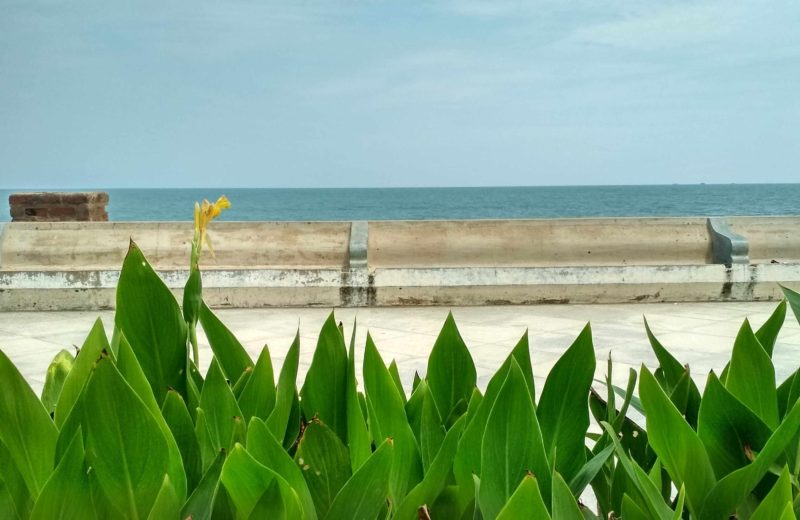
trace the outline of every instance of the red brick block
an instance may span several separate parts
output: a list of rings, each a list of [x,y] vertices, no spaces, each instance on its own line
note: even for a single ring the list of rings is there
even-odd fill
[[[12,194],[9,199],[12,221],[108,221],[108,216],[106,208],[109,198],[106,192],[72,192],[68,193],[54,192],[36,192],[34,193],[20,193]]]
[[[47,209],[47,215],[51,220],[58,221],[62,221],[77,220],[76,215],[76,205],[62,205],[60,206],[52,206]]]

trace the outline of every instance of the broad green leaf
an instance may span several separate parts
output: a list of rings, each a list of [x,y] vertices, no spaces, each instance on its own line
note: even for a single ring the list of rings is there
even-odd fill
[[[42,392],[41,399],[44,406],[48,413],[53,414],[60,394],[67,376],[72,368],[75,358],[68,350],[60,350],[53,359],[47,370],[45,383]]]
[[[2,386],[0,393],[0,440],[6,447],[17,469],[24,480],[31,496],[36,498],[53,470],[56,443],[58,432],[47,410],[25,381],[17,369],[4,352],[0,351],[0,379]]]
[[[447,433],[443,441],[441,448],[426,472],[422,481],[413,488],[398,506],[395,517],[401,520],[406,519],[416,519],[418,509],[424,505],[432,505],[444,488],[452,468],[458,446],[458,442],[466,424],[466,416],[461,416]]]
[[[390,490],[394,503],[400,503],[410,489],[422,480],[423,473],[420,455],[415,437],[406,417],[402,400],[392,379],[369,334],[367,336],[363,369],[367,400],[370,411],[370,426],[373,438],[378,439],[392,438],[394,442],[392,451],[393,461],[390,482]]]
[[[756,331],[755,335],[761,345],[771,358],[777,338],[785,320],[786,312],[786,301],[782,300],[778,305],[766,322]]]
[[[406,403],[407,399],[402,383],[400,376],[398,367],[396,362],[393,358],[388,368],[390,374],[397,388],[398,392],[404,403]]]
[[[284,504],[280,486],[278,480],[273,480],[262,494],[249,516],[251,520],[260,520],[268,518],[271,520],[295,520],[288,517],[288,513]]]
[[[132,348],[124,336],[121,336],[118,345],[118,353],[115,361],[110,358],[125,381],[142,401],[157,420],[160,413],[160,407],[155,397],[146,375],[143,370]]]
[[[535,385],[533,375],[532,367],[529,344],[528,330],[526,329],[523,335],[512,351],[510,357],[512,357],[516,360],[522,371],[527,385],[528,383],[532,401],[535,402]]]
[[[750,463],[745,455],[745,446],[760,451],[772,433],[771,429],[753,412],[727,390],[723,386],[717,377],[711,372],[708,377],[701,405],[698,423],[698,435],[704,445],[717,477],[720,478],[735,470]]]
[[[76,432],[82,427],[85,432],[83,405],[83,392],[74,403],[68,416],[59,429],[55,450],[55,457],[54,461],[56,465],[60,462]]]
[[[406,411],[409,421],[417,439],[420,450],[424,473],[428,471],[429,466],[438,452],[446,433],[443,423],[426,381],[422,381],[417,387],[411,399],[406,405]]]
[[[572,492],[576,496],[580,496],[588,485],[592,482],[597,475],[603,468],[608,460],[614,452],[615,448],[613,444],[609,444],[605,448],[595,455],[582,466],[570,482],[569,486]]]
[[[782,300],[768,319],[755,333],[756,337],[771,359],[773,353],[774,347],[779,333],[785,320],[786,310],[786,301]],[[719,378],[724,385],[726,382],[730,366],[730,362],[728,362],[723,369]]]
[[[241,444],[237,444],[228,456],[223,466],[221,480],[237,512],[236,519],[249,518],[251,514],[263,495],[274,481],[278,482],[282,504],[282,508],[285,512],[286,518],[290,519],[301,518],[301,507],[297,496],[288,483],[274,471],[264,466],[254,459],[244,448]]]
[[[247,367],[253,367],[253,363],[243,346],[233,334],[208,307],[204,301],[200,308],[199,319],[214,354],[227,378],[234,382],[238,380]]]
[[[283,448],[280,442],[276,440],[264,422],[258,418],[254,418],[249,423],[247,435],[247,450],[258,462],[271,469],[285,479],[297,494],[303,511],[303,518],[313,520],[317,518],[314,502],[301,469]]]
[[[485,395],[475,394],[475,388],[468,407],[473,410],[467,413],[468,423],[460,442],[454,465],[454,474],[459,487],[459,494],[462,508],[466,506],[469,502],[475,498],[472,494],[474,488],[473,475],[481,475],[481,447],[487,420],[500,390],[508,374],[512,359],[516,361],[522,372],[529,387],[531,398],[535,394],[534,390],[527,332],[520,340],[501,366],[489,381]]]
[[[181,513],[181,519],[191,518],[193,520],[211,520],[214,508],[214,504],[220,485],[220,477],[222,469],[226,456],[226,452],[221,450],[196,487],[183,507]]]
[[[672,356],[668,351],[653,334],[646,319],[644,319],[645,328],[651,347],[659,362],[659,369],[656,374],[657,377],[660,371],[665,379],[666,383],[665,393],[671,394],[673,390],[688,369]],[[686,409],[681,411],[688,421],[692,428],[696,428],[701,397],[698,389],[695,383],[691,379],[687,382],[690,386]]]
[[[64,456],[45,485],[33,509],[31,519],[54,520],[54,519],[65,520],[73,519],[78,520],[96,518],[91,502],[92,498],[88,476],[84,463],[84,450],[80,429],[73,438]]]
[[[653,333],[646,318],[643,317],[646,333],[652,349],[659,363],[659,366],[669,384],[668,391],[671,391],[675,384],[681,377],[685,371],[685,367],[663,346]]]
[[[218,452],[223,449],[230,450],[235,442],[244,442],[245,439],[236,437],[235,418],[242,418],[242,413],[218,363],[215,358],[211,364],[201,393],[200,408],[203,412],[209,443],[200,443],[204,469],[208,468]],[[201,435],[198,430],[198,438],[201,439]],[[199,420],[196,426],[199,427]]]
[[[630,402],[630,406],[635,410],[643,414],[644,412],[640,399],[634,395],[635,396],[631,396]],[[615,385],[613,386],[615,394],[623,397],[627,397],[626,391],[619,387]],[[635,373],[635,369],[631,369],[634,373]]]
[[[656,458],[655,454],[649,446],[647,433],[644,428],[640,426],[628,417],[623,417],[620,425],[620,414],[615,417],[614,431],[621,437],[621,444],[630,457],[643,467],[650,467]],[[597,422],[607,422],[611,415],[608,411],[608,405],[596,391],[592,390],[590,393],[589,406]],[[606,446],[595,444],[595,453]],[[621,492],[617,498],[622,499]],[[643,408],[641,413],[645,414]]]
[[[0,510],[1,518],[25,519],[29,517],[34,504],[31,495],[21,474],[16,467],[8,450],[4,444],[0,441]]]
[[[481,484],[479,475],[472,474],[473,486],[473,491],[472,495],[474,499],[470,504],[471,508],[468,506],[462,518],[468,519],[472,518],[474,520],[483,520],[483,516],[478,502],[478,498],[480,495],[480,490]],[[472,512],[470,515],[470,508]]]
[[[567,479],[572,479],[586,461],[585,450],[585,438],[589,425],[588,397],[596,365],[590,326],[587,324],[576,340],[554,365],[546,380],[536,412],[549,459],[555,462],[555,468]]]
[[[182,502],[179,498],[174,486],[172,484],[168,475],[165,474],[162,484],[153,506],[148,516],[148,520],[160,520],[164,519],[177,518],[181,511]]]
[[[684,508],[686,495],[684,486],[681,486],[677,498],[672,520],[681,520],[683,517]]]
[[[314,354],[313,358],[300,393],[302,408],[306,418],[318,417],[332,430],[336,433],[343,442],[347,440],[346,391],[347,370],[348,358],[343,336],[337,326],[332,312],[323,325]]]
[[[550,479],[552,470],[547,458],[544,444],[529,390],[519,365],[512,359],[507,377],[490,412],[482,442],[481,453],[481,465],[479,505],[484,518],[488,519],[495,518],[525,475],[529,472],[534,474],[538,480],[544,497],[550,497],[551,489]]]
[[[158,403],[162,403],[168,389],[172,388],[182,394],[186,395],[187,339],[187,327],[175,297],[149,264],[136,244],[132,242],[125,258],[117,287],[115,322],[131,346],[152,388]]]
[[[585,520],[576,499],[571,492],[569,487],[559,472],[554,472],[552,482],[552,517],[561,520]]]
[[[146,406],[125,381],[109,359],[105,357],[98,362],[95,370],[87,385],[84,402],[86,408],[85,419],[87,439],[86,460],[91,466],[104,495],[110,499],[123,515],[132,518],[146,518],[160,490],[164,475],[170,472],[169,450],[167,442],[161,429]]]
[[[65,380],[55,408],[54,418],[56,426],[60,429],[67,418],[84,387],[96,362],[104,350],[109,351],[109,344],[101,321],[98,317],[78,353],[73,366]],[[70,436],[67,442],[72,441]]]
[[[796,292],[795,291],[784,286],[780,286],[783,292],[785,297],[789,304],[799,324],[800,322],[800,293]]]
[[[11,492],[1,476],[0,478],[0,517],[15,520],[19,520],[23,518],[28,518],[29,514],[28,512],[24,517],[18,514],[16,509],[16,505]]]
[[[419,441],[419,434],[422,416],[422,407],[425,394],[429,394],[430,392],[427,382],[421,381],[413,392],[408,400],[404,403],[404,407],[407,418],[412,430]]]
[[[167,394],[162,407],[161,413],[179,449],[187,480],[187,487],[188,491],[195,489],[203,474],[203,468],[200,449],[192,420],[182,396],[171,389]]]
[[[301,419],[301,410],[298,393],[296,390],[292,396],[289,418],[287,422],[286,432],[283,441],[284,448],[288,450],[292,449],[299,441],[299,436],[302,428]]]
[[[467,411],[465,415],[467,418],[467,423],[468,425],[476,415],[478,410],[484,399],[483,395],[477,387],[473,391],[469,402]]]
[[[189,377],[187,382],[194,386],[197,390],[198,403],[199,401],[199,392],[202,388],[204,383],[204,379],[200,373],[199,370],[192,360],[189,360],[188,365],[189,371]]]
[[[454,518],[458,519],[463,517],[466,513],[460,505],[460,503],[457,485],[446,485],[439,495],[436,498],[431,506],[427,508],[430,518]],[[469,513],[471,518],[474,512],[470,510]]]
[[[350,460],[348,451],[337,435],[329,428],[318,420],[312,420],[304,431],[296,452],[294,460],[300,468],[307,484],[318,516],[324,519],[336,495],[351,476]]]
[[[182,454],[169,426],[164,418],[144,373],[124,335],[120,340],[118,346],[118,355],[116,367],[122,377],[143,403],[150,413],[160,428],[168,445],[171,482],[181,501],[185,499],[187,492],[187,481],[183,466]]]
[[[441,416],[447,418],[460,400],[468,401],[477,379],[475,366],[472,358],[458,330],[453,315],[449,313],[442,329],[435,343],[428,360],[427,375],[427,380]]]
[[[793,498],[790,472],[786,465],[781,472],[780,477],[771,490],[750,517],[750,520],[765,520],[780,519],[788,505],[791,509]]]
[[[296,381],[299,362],[299,331],[298,331],[286,355],[279,377],[276,393],[275,406],[268,418],[266,422],[276,439],[284,439],[287,431],[287,426],[291,413],[294,396],[296,393]]]
[[[643,509],[653,520],[671,520],[673,513],[665,503],[661,495],[661,491],[635,461],[631,460],[619,440],[614,429],[606,421],[601,423],[616,450],[619,466],[634,487],[630,492],[637,493],[641,500]]]
[[[652,447],[662,461],[667,471],[677,486],[685,485],[687,502],[690,511],[696,516],[700,511],[703,501],[716,481],[712,467],[702,442],[664,392],[648,369],[642,365],[640,384],[640,397],[646,412],[648,437]]]
[[[655,485],[657,489],[664,491],[663,486],[664,482],[663,473],[663,468],[660,460],[656,459],[655,463],[653,465],[647,473],[647,476],[651,482]]]
[[[227,520],[235,518],[239,518],[236,507],[228,493],[225,487],[220,480],[219,486],[216,494],[214,498],[213,509],[211,516],[212,519],[222,519]]]
[[[115,360],[117,355],[119,342],[122,336],[122,332],[119,327],[115,323],[113,327],[112,334],[109,345],[109,355]],[[108,340],[106,337],[106,343]]]
[[[92,499],[92,504],[94,508],[94,513],[98,519],[115,518],[126,518],[126,515],[120,510],[118,502],[107,497],[100,485],[97,473],[93,471],[88,471],[89,482]],[[90,461],[86,458],[89,452],[85,452],[85,458],[87,467],[91,468]]]
[[[778,387],[777,392],[779,411],[780,418],[783,418],[788,410],[789,410],[800,397],[800,368],[791,375]]]
[[[430,392],[427,392],[423,398],[422,413],[422,417],[419,440],[420,451],[424,472],[427,472],[440,449],[446,435],[446,431],[442,424],[442,419]]]
[[[460,399],[451,411],[449,415],[445,417],[443,415],[443,422],[448,428],[460,417],[466,413],[468,405],[468,401],[464,399]]]
[[[256,364],[241,393],[237,400],[245,420],[249,422],[252,417],[257,417],[266,421],[275,406],[275,386],[272,364],[268,347],[264,346]]]
[[[650,518],[644,510],[632,499],[630,495],[626,493],[623,497],[622,504],[622,517],[626,520],[650,520]]]
[[[201,408],[197,408],[194,426],[200,452],[203,471],[207,471],[208,466],[215,456],[215,454],[221,450],[214,447],[214,441],[212,440],[209,426],[205,411]]]
[[[798,429],[800,429],[800,404],[795,404],[784,420],[774,432],[764,447],[750,464],[731,473],[720,480],[711,490],[703,505],[702,514],[699,518],[727,518],[746,498],[758,484],[792,441],[796,441]],[[689,498],[687,487],[687,500]]]
[[[359,399],[354,356],[356,327],[355,321],[349,348],[346,387],[346,399],[347,429],[348,433],[347,440],[351,462],[351,468],[354,473],[371,455],[371,440]]]
[[[684,413],[687,408],[690,396],[690,390],[693,383],[688,365],[683,374],[669,393],[669,397],[672,402],[680,412]]]
[[[601,518],[605,515],[612,511],[621,511],[621,506],[622,495],[619,491],[619,488],[614,486],[615,476],[619,475],[627,480],[624,474],[624,470],[620,464],[613,465],[609,463],[609,467],[604,470],[591,484],[593,494],[596,500],[598,514]]]
[[[725,385],[728,391],[760,417],[764,423],[772,429],[777,427],[779,420],[774,367],[770,358],[756,338],[746,319],[737,336],[734,346],[728,374]]]
[[[392,463],[392,441],[387,439],[377,449],[359,468],[341,489],[335,498],[325,519],[330,520],[375,519],[385,505],[389,492],[389,482]]]
[[[795,517],[796,516],[800,516],[800,495],[798,495],[794,500],[793,507]],[[783,515],[786,515],[785,511]]]
[[[551,517],[542,497],[536,478],[531,474],[527,474],[497,516],[497,520],[539,519],[544,520],[550,520]]]

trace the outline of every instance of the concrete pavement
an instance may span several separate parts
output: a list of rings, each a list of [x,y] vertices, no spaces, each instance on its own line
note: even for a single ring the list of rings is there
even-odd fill
[[[549,370],[587,322],[591,322],[597,359],[597,378],[605,375],[607,355],[611,352],[615,365],[614,379],[623,385],[629,367],[638,368],[642,362],[653,368],[655,361],[644,331],[642,316],[646,316],[656,336],[680,361],[690,364],[694,378],[702,385],[709,370],[721,370],[729,358],[734,339],[744,319],[749,318],[754,329],[760,326],[776,308],[776,303],[742,302],[722,303],[498,306],[452,308],[458,327],[474,358],[478,374],[478,384],[483,388],[527,328],[529,332],[536,387],[540,389]],[[110,333],[113,321],[113,311],[77,312],[0,312],[0,347],[12,360],[37,393],[41,392],[48,363],[60,349],[81,345],[94,320],[100,316]],[[428,356],[449,309],[441,307],[336,309],[336,318],[344,322],[348,338],[355,317],[358,321],[357,364],[361,362],[366,330],[370,332],[386,362],[396,359],[403,383],[409,390],[415,370],[424,375]],[[300,384],[311,361],[319,329],[330,311],[325,309],[282,308],[278,309],[218,310],[218,315],[240,340],[255,360],[263,345],[268,343],[277,373],[298,327],[301,337]],[[790,309],[774,352],[777,380],[781,381],[800,366],[800,327]],[[211,358],[210,348],[201,332],[201,370],[206,370]]]

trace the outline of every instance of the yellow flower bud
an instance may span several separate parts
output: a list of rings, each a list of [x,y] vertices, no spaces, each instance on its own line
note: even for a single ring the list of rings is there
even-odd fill
[[[231,205],[229,200],[223,195],[218,198],[216,202],[212,203],[205,199],[200,203],[195,202],[194,215],[194,236],[192,244],[192,263],[198,262],[204,242],[205,243],[213,257],[214,253],[211,244],[210,239],[207,235],[207,230],[208,226],[212,220],[221,214],[222,210],[229,208]]]

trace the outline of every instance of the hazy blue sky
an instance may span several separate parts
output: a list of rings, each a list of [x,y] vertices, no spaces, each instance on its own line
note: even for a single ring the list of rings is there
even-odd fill
[[[800,182],[800,5],[797,0],[752,2],[724,1],[472,0],[311,2],[146,0],[132,2],[0,0],[0,188],[242,186],[274,187],[506,185],[769,182]]]

